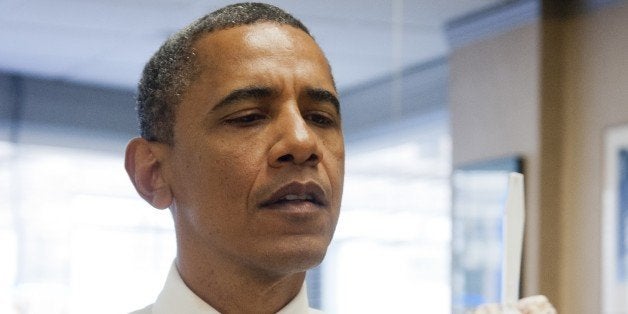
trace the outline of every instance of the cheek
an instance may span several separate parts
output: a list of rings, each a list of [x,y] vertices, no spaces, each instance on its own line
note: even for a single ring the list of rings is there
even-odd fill
[[[330,166],[330,176],[332,176],[332,179],[338,182],[341,188],[342,186],[344,175],[345,157],[344,144],[341,138],[340,140],[326,142],[325,144],[328,149],[329,160]]]
[[[231,147],[223,149],[214,150],[205,154],[199,158],[199,170],[197,175],[201,177],[202,185],[211,187],[212,192],[206,191],[204,194],[207,202],[217,203],[223,207],[228,205],[240,208],[246,205],[247,198],[254,182],[260,167],[258,158],[252,152],[236,147]]]
[[[326,155],[327,161],[326,168],[327,174],[329,178],[334,193],[333,198],[339,208],[342,197],[344,178],[344,147],[341,141],[336,143],[331,147],[327,146],[329,149]]]
[[[191,152],[181,159],[181,166],[184,170],[178,180],[178,195],[177,203],[179,208],[184,209],[181,213],[186,217],[187,224],[195,230],[206,235],[211,234],[216,236],[230,234],[232,230],[240,230],[242,225],[248,224],[249,218],[247,203],[249,192],[257,175],[256,172],[259,166],[255,166],[255,161],[253,157],[245,153],[214,149]]]

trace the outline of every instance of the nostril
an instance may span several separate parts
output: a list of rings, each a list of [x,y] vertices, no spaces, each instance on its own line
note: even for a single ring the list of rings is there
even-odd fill
[[[320,160],[319,156],[316,154],[310,154],[308,158],[306,159],[301,158],[300,156],[296,156],[292,154],[285,154],[276,159],[276,162],[281,163],[291,163],[300,164],[305,163],[309,164],[314,163],[312,164],[317,164]]]
[[[285,154],[287,155],[284,155],[278,158],[278,161],[283,162],[288,162],[293,161],[294,157],[290,154]]]

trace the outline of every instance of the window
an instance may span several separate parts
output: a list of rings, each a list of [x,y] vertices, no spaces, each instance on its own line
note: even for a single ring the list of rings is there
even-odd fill
[[[451,234],[450,211],[450,143],[444,120],[428,130],[415,128],[387,130],[382,135],[356,142],[347,142],[346,175],[342,209],[334,240],[321,269],[323,308],[326,313],[450,313],[450,244]]]
[[[122,153],[115,154],[75,149],[0,143],[0,224],[0,242],[3,257],[0,261],[0,267],[3,271],[0,277],[0,313],[125,313],[152,303],[160,290],[175,253],[175,243],[172,222],[168,211],[157,212],[138,198],[123,168]]]

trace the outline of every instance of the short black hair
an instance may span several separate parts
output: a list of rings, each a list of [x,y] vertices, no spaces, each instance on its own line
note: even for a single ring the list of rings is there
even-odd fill
[[[181,96],[199,71],[193,44],[203,35],[214,31],[263,22],[272,22],[284,25],[289,25],[302,30],[311,36],[309,30],[296,18],[279,8],[268,4],[260,3],[238,3],[221,8],[202,17],[168,38],[165,42],[145,65],[138,87],[137,104],[137,109],[141,136],[146,140],[173,144],[174,132],[175,108],[180,102]]]

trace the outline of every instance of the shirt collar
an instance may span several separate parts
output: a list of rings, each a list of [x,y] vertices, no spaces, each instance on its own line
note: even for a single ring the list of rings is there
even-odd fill
[[[219,312],[201,299],[188,288],[181,278],[174,262],[173,263],[167,277],[166,282],[162,290],[152,308],[152,314],[166,314],[177,313],[184,309],[186,314],[220,314]],[[305,282],[300,291],[295,298],[276,314],[303,314],[310,313]]]

